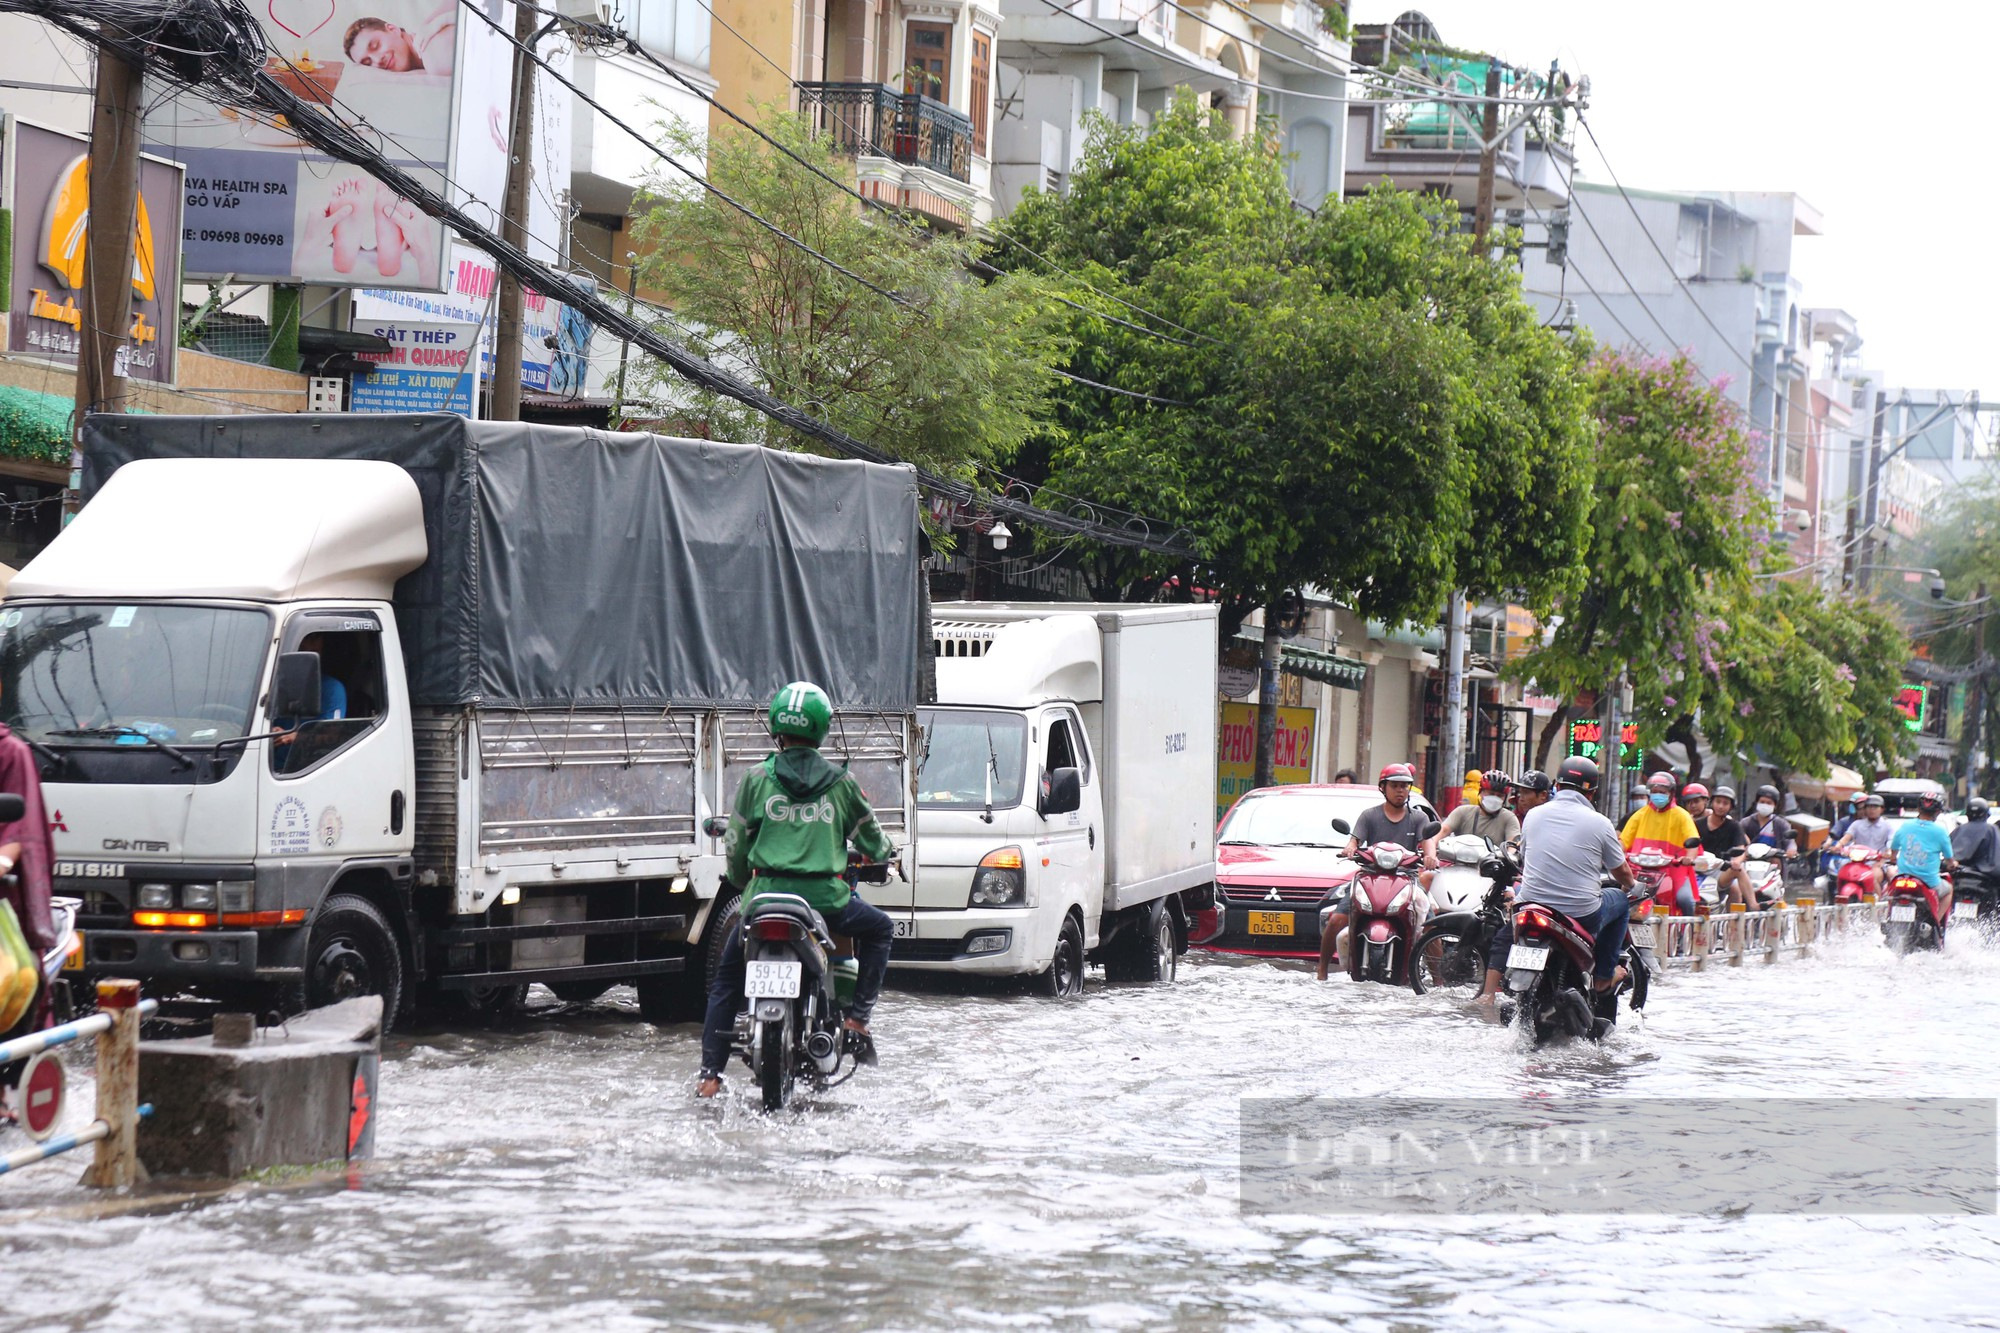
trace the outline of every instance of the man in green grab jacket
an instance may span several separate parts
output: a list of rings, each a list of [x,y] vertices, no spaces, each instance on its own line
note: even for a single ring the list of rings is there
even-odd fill
[[[727,848],[729,881],[742,887],[745,914],[759,891],[794,893],[818,910],[833,933],[852,937],[859,966],[854,998],[844,1023],[863,1062],[874,1063],[868,1023],[889,962],[893,927],[890,917],[852,892],[844,879],[850,842],[871,861],[886,862],[895,855],[855,777],[826,760],[818,749],[832,723],[830,698],[816,685],[800,681],[783,687],[769,704],[768,727],[779,748],[743,778],[729,823]],[[735,1016],[742,1006],[745,969],[741,924],[731,931],[710,987],[697,1096],[713,1098],[719,1091]]]

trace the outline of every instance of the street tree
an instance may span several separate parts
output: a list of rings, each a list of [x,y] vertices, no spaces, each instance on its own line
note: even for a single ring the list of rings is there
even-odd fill
[[[933,232],[897,214],[864,208],[847,193],[747,132],[725,131],[706,137],[707,177],[718,189],[786,234],[890,294],[894,301],[844,275],[715,195],[673,176],[653,179],[636,207],[639,281],[673,310],[674,332],[700,354],[745,372],[777,396],[896,456],[964,477],[981,462],[1008,459],[1048,413],[1054,367],[1068,354],[1066,337],[1041,279],[1023,272],[983,282],[968,272],[978,246],[966,238]],[[650,361],[639,372],[643,393],[672,404],[687,429],[716,438],[818,452],[818,445],[729,398],[690,389]],[[828,177],[853,184],[853,165],[797,114],[767,114],[759,128]],[[702,161],[704,136],[676,121],[660,131],[677,157]]]

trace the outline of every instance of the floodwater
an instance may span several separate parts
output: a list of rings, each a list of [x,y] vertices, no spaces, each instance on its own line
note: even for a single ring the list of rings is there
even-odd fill
[[[399,1035],[390,1041],[381,1082],[378,1160],[350,1177],[119,1210],[74,1185],[75,1166],[46,1164],[0,1180],[0,1328],[117,1330],[519,1329],[554,1320],[597,1333],[649,1327],[1038,1328],[2000,1328],[2000,1219],[1989,1217],[1576,1216],[1364,1217],[1248,1214],[1238,1207],[1239,1099],[1249,1096],[1993,1096],[2000,1091],[2000,956],[1964,939],[1946,956],[1894,960],[1860,934],[1813,958],[1676,976],[1604,1047],[1531,1054],[1512,1032],[1471,1023],[1445,998],[1313,978],[1301,965],[1194,955],[1169,990],[1092,985],[1081,1001],[891,990],[876,1017],[884,1064],[789,1115],[764,1116],[740,1066],[722,1105],[693,1101],[697,1031],[644,1024],[621,989],[587,1010],[548,1005],[516,1031]],[[1688,1170],[1728,1169],[1726,1134],[1689,1136]]]

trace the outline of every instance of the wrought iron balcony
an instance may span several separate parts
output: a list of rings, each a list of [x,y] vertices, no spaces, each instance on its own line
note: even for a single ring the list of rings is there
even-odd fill
[[[969,117],[922,94],[902,93],[887,85],[853,82],[800,82],[802,109],[813,118],[817,131],[832,138],[845,152],[889,158],[899,162],[921,166],[960,181],[970,181],[972,126]]]

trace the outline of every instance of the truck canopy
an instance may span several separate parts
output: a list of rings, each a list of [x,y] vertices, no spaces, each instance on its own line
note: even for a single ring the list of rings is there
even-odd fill
[[[94,415],[83,426],[83,489],[87,502],[121,466],[140,459],[337,459],[394,462],[416,483],[428,559],[396,582],[393,596],[415,704],[434,707],[677,706],[761,707],[788,680],[814,679],[842,709],[908,710],[916,701],[920,561],[916,486],[907,468],[814,458],[754,446],[432,415],[190,417]],[[233,495],[209,514],[188,507],[166,515],[179,540],[209,545],[253,564],[269,535],[261,522],[239,522],[245,497]],[[320,496],[290,488],[259,500],[305,525],[319,512]]]

